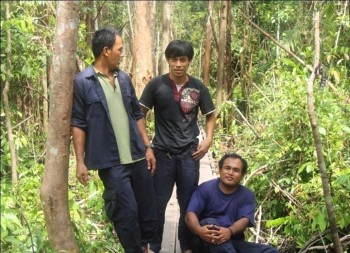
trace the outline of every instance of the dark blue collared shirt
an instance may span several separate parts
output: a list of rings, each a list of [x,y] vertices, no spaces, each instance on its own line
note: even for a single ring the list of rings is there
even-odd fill
[[[97,76],[92,66],[91,66],[78,74],[74,80],[74,93],[72,115],[72,126],[80,128],[85,131],[86,135],[85,144],[85,164],[90,169],[101,169],[115,166],[120,164],[120,159],[115,136],[109,114],[108,106],[105,95]],[[141,110],[136,96],[135,91],[129,76],[123,71],[117,70],[117,76],[121,91],[125,108],[129,119],[129,124],[132,160],[138,160],[145,156],[144,146],[138,130],[136,121],[142,118],[143,114]]]

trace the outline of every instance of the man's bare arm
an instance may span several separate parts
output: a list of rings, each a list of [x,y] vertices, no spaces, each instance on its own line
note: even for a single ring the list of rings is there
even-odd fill
[[[73,143],[76,159],[76,176],[80,183],[84,185],[86,185],[90,178],[90,174],[84,162],[85,142],[86,133],[83,129],[76,127],[72,127]]]

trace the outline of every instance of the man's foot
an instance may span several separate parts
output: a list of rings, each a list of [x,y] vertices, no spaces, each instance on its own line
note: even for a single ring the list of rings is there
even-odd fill
[[[192,250],[184,250],[183,253],[192,253]]]

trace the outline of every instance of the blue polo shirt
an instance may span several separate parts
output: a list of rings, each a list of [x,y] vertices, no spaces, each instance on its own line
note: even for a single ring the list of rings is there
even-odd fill
[[[92,65],[87,68],[78,74],[74,80],[74,93],[72,113],[72,126],[80,128],[85,131],[86,135],[85,146],[85,154],[84,158],[86,166],[90,169],[101,169],[119,165],[121,164],[117,142],[114,132],[107,102],[105,94]],[[131,156],[134,161],[144,158],[145,155],[143,143],[138,131],[136,121],[142,118],[143,114],[137,99],[134,88],[128,75],[124,71],[117,70],[116,73],[126,113],[127,113],[131,148]]]
[[[226,194],[222,192],[219,186],[220,180],[219,178],[204,182],[196,189],[192,195],[188,205],[187,212],[191,212],[195,213],[199,221],[208,218],[214,218],[220,226],[228,227],[238,220],[244,217],[249,219],[248,227],[252,227],[254,224],[254,215],[256,204],[254,193],[243,185],[239,185],[236,191],[230,194]],[[242,234],[235,235],[235,238],[244,238],[243,232]]]

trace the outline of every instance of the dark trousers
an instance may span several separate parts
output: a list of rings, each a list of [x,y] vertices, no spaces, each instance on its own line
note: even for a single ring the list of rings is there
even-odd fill
[[[278,253],[277,249],[267,245],[244,241],[244,239],[238,239],[234,238],[224,243],[218,245],[205,242],[197,236],[193,236],[192,243],[193,253]],[[214,224],[218,225],[215,220],[216,219],[208,218],[200,222],[201,226]]]
[[[125,253],[138,253],[142,252],[142,244],[148,243],[154,236],[157,226],[156,207],[154,189],[152,186],[152,178],[150,173],[147,169],[146,161],[142,160],[131,164],[121,165],[110,168],[99,170],[99,175],[104,185],[104,191],[103,196],[105,203],[105,209],[107,216],[113,223],[121,244],[123,246]]]
[[[178,237],[181,250],[190,249],[190,239],[192,234],[185,223],[185,216],[188,203],[193,192],[198,187],[199,173],[199,161],[197,161],[192,158],[192,154],[197,148],[197,142],[189,145],[180,153],[176,154],[168,153],[158,149],[155,149],[155,154],[157,161],[157,169],[153,178],[157,203],[158,223],[158,229],[155,238],[151,241],[150,246],[151,250],[155,252],[159,252],[161,248],[165,219],[165,211],[169,200],[172,194],[174,185],[176,182],[177,192],[177,197],[180,209],[180,213],[178,231]]]

